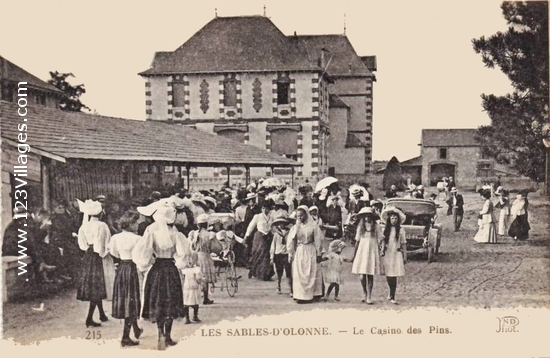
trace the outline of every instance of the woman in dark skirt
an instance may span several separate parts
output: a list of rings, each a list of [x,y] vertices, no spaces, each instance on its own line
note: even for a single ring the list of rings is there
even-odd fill
[[[514,218],[508,232],[509,236],[510,236],[517,240],[527,240],[529,237],[530,226],[528,218],[528,211],[529,203],[527,198],[528,192],[523,190],[522,192],[518,193],[515,200],[512,205],[510,210],[513,217]]]
[[[271,226],[272,217],[271,212],[274,206],[273,200],[267,199],[262,204],[262,212],[255,215],[248,227],[245,236],[245,242],[247,242],[247,238],[253,235],[250,263],[249,278],[255,277],[255,278],[269,282],[275,273],[271,264],[270,263],[270,249],[272,241]]]
[[[135,338],[138,339],[143,332],[139,327],[137,322],[141,311],[140,286],[137,269],[135,264],[132,260],[132,251],[135,246],[141,237],[135,234],[138,225],[139,213],[132,211],[128,211],[118,220],[118,226],[123,232],[113,235],[109,244],[109,250],[111,255],[120,259],[116,273],[114,284],[112,307],[112,317],[119,319],[124,319],[124,325],[123,334],[121,342],[121,346],[134,346],[140,343],[130,339],[130,331],[133,326]]]
[[[179,232],[174,226],[176,211],[173,201],[168,198],[156,202],[146,207],[138,207],[138,211],[145,216],[153,216],[155,222],[147,227],[141,240],[137,243],[132,252],[132,258],[138,267],[143,268],[152,265],[148,273],[144,287],[144,296],[142,318],[157,323],[158,333],[158,349],[163,350],[168,346],[172,346],[177,344],[171,337],[172,324],[174,319],[185,317],[181,277],[178,269],[184,268],[190,252],[189,246],[183,234]]]
[[[87,327],[97,327],[102,324],[93,321],[93,314],[97,306],[100,314],[100,320],[105,323],[108,319],[103,309],[102,300],[107,298],[107,294],[103,266],[103,258],[108,255],[108,245],[110,237],[110,232],[107,225],[99,220],[99,216],[102,212],[102,206],[98,201],[87,200],[83,203],[81,202],[80,209],[84,214],[83,223],[78,232],[78,243],[81,250],[85,251],[82,263],[80,280],[77,292],[77,300],[86,301],[90,302],[88,315],[85,323]]]

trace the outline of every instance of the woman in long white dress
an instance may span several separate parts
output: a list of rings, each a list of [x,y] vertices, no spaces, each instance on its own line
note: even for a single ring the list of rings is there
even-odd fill
[[[374,281],[374,275],[381,275],[381,264],[379,247],[382,238],[382,234],[380,226],[376,220],[377,217],[371,207],[363,207],[355,216],[359,218],[355,238],[355,244],[356,246],[352,266],[352,273],[361,275],[361,283],[364,295],[363,303],[372,304],[372,293]]]
[[[510,202],[509,195],[508,191],[503,189],[502,187],[498,187],[494,194],[499,200],[497,205],[500,209],[499,214],[498,231],[498,235],[503,236],[507,236],[508,232],[511,222],[511,207]]]
[[[483,207],[479,214],[480,215],[479,224],[479,229],[474,238],[475,241],[479,243],[497,243],[497,235],[496,220],[494,212],[494,206],[491,200],[491,195],[492,195],[490,190],[480,190],[481,195],[485,200]]]
[[[287,249],[292,267],[293,289],[293,298],[299,303],[307,303],[312,301],[315,296],[322,297],[322,283],[321,268],[319,264],[321,261],[321,255],[322,233],[317,223],[312,220],[307,206],[303,205],[297,208],[296,213],[296,223],[291,229],[287,238]]]

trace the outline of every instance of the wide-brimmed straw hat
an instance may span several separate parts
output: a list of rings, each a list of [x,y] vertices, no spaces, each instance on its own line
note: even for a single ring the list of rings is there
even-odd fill
[[[329,245],[329,251],[331,251],[333,252],[339,249],[343,249],[346,245],[343,240],[339,239],[338,239],[331,241],[331,243]]]
[[[450,192],[453,193],[457,193],[458,191],[459,190],[455,187],[453,187]]]
[[[356,216],[360,216],[375,215],[374,211],[373,210],[371,207],[363,207],[356,215]]]
[[[245,203],[251,200],[253,200],[258,196],[254,193],[250,192],[245,195],[247,196],[243,198],[242,201],[244,203]]]
[[[387,207],[381,214],[381,219],[386,222],[390,214],[397,214],[401,225],[406,220],[406,216],[400,209],[393,207]]]
[[[196,220],[197,224],[206,223],[208,223],[209,217],[209,215],[207,214],[200,214],[197,218]]]
[[[278,224],[287,224],[291,221],[289,221],[287,216],[285,215],[281,215],[276,217],[271,224],[272,226]]]
[[[214,198],[210,196],[205,196],[204,199],[204,201],[208,203],[208,202],[214,205],[215,207],[217,204],[217,200]]]

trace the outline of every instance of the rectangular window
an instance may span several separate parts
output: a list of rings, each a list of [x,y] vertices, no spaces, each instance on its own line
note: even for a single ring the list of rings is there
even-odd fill
[[[278,154],[287,156],[292,155],[292,156],[297,155],[298,151],[297,152],[298,147],[297,143],[298,141],[298,132],[292,130],[284,129],[279,129],[271,132],[271,151]]]
[[[448,154],[447,152],[447,148],[439,148],[439,159],[447,159]]]
[[[236,87],[236,82],[233,78],[228,80],[224,81],[224,106],[227,107],[236,107],[237,98]]]
[[[4,84],[2,87],[2,91],[1,96],[2,94],[2,99],[6,101],[13,102],[14,100],[14,93],[13,88],[12,86],[8,84]]]
[[[139,173],[145,174],[153,172],[152,171],[150,165],[146,164],[144,164],[139,166]]]
[[[277,104],[280,105],[288,105],[290,102],[290,83],[287,81],[281,81],[277,82]]]
[[[172,94],[173,103],[173,107],[184,107],[185,96],[184,91],[185,88],[183,83],[173,82],[172,84],[173,96]]]
[[[36,104],[44,105],[45,107],[46,103],[46,96],[45,94],[37,93],[36,96]]]
[[[477,176],[480,177],[489,177],[493,175],[492,168],[493,170],[493,166],[491,162],[479,162],[477,165]]]
[[[174,166],[164,166],[164,173],[174,173],[174,168],[175,170]]]

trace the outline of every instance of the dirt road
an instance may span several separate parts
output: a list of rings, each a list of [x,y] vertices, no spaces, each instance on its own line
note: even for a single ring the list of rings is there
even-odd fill
[[[232,299],[224,292],[216,291],[213,296],[215,304],[200,308],[200,316],[205,324],[213,324],[223,320],[254,315],[269,315],[301,310],[352,308],[364,310],[403,310],[420,307],[437,307],[449,309],[464,307],[485,308],[550,307],[550,268],[549,231],[550,203],[542,197],[530,194],[530,203],[531,238],[525,242],[517,242],[510,238],[502,238],[498,244],[477,244],[472,240],[477,228],[477,214],[484,201],[475,193],[465,193],[465,214],[461,232],[452,232],[451,217],[445,216],[445,209],[439,210],[439,220],[444,227],[440,252],[435,262],[428,264],[422,255],[411,255],[406,266],[406,277],[399,280],[397,292],[398,306],[392,305],[386,300],[388,289],[384,277],[376,277],[374,289],[374,305],[370,306],[360,303],[362,297],[359,279],[350,273],[351,265],[345,267],[344,282],[340,294],[341,302],[336,302],[330,297],[328,301],[307,305],[297,305],[287,294],[277,295],[275,282],[262,282],[246,279],[246,271],[240,270],[243,277],[237,295]],[[71,337],[86,338],[87,333],[84,324],[88,304],[76,300],[74,291],[70,290],[58,294],[50,299],[30,301],[22,303],[9,303],[4,306],[4,338],[13,338],[15,342],[25,344],[57,337]],[[101,325],[102,338],[119,339],[123,325],[117,320],[112,320]],[[146,331],[139,348],[156,348],[156,328],[148,322],[141,322]],[[178,323],[174,325],[173,337],[184,337],[195,331],[200,326]],[[38,306],[42,301],[45,305],[45,310],[39,313],[30,308]],[[343,255],[351,258],[351,248],[346,248]]]

